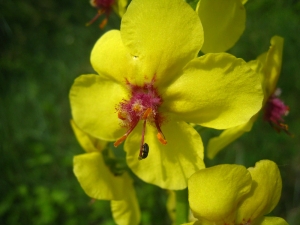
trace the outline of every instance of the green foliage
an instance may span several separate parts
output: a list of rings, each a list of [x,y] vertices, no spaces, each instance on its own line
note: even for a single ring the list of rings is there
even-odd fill
[[[197,5],[199,1],[200,0],[186,0],[187,3],[195,10]]]
[[[69,121],[71,117],[68,96],[69,90],[74,79],[80,74],[92,72],[89,60],[90,51],[96,40],[107,30],[114,28],[118,29],[120,20],[116,15],[112,15],[108,24],[104,31],[99,30],[97,22],[89,27],[83,26],[97,13],[87,1],[55,0],[35,1],[3,1],[0,10],[0,49],[1,53],[0,66],[0,168],[1,172],[0,187],[0,224],[30,224],[34,225],[59,224],[100,224],[109,225],[114,224],[111,215],[109,203],[105,201],[90,203],[90,199],[84,193],[72,172],[72,159],[74,155],[82,153],[70,127]],[[283,133],[278,134],[267,124],[261,120],[255,124],[253,130],[229,146],[213,160],[206,159],[207,166],[223,163],[235,163],[253,166],[256,161],[267,158],[273,160],[280,166],[283,182],[283,193],[279,204],[273,214],[289,220],[291,225],[298,223],[300,204],[299,167],[300,163],[299,140],[298,135],[300,131],[299,108],[300,85],[299,72],[299,56],[300,42],[298,37],[300,20],[300,2],[291,0],[268,1],[256,1],[246,3],[247,17],[246,30],[237,44],[230,52],[247,60],[255,59],[257,55],[267,50],[270,38],[276,34],[284,37],[285,41],[282,71],[278,86],[282,89],[282,98],[291,108],[290,115],[286,117],[286,123],[290,125],[290,131],[296,135],[294,139]],[[165,206],[167,195],[165,191],[151,185],[146,185],[135,177],[138,196],[142,212],[142,224],[171,224]],[[219,131],[205,130],[201,132],[205,145],[209,137],[216,135]]]

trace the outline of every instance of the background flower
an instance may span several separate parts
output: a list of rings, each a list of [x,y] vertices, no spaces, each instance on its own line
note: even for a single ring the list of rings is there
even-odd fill
[[[265,217],[263,216],[271,212],[278,203],[281,193],[282,183],[280,174],[277,166],[274,162],[267,160],[257,162],[254,168],[247,168],[237,165],[220,165],[201,170],[194,174],[189,180],[189,202],[194,215],[199,221],[189,224],[208,225],[221,225],[225,224],[232,225],[240,224],[247,225],[265,225],[269,224],[280,225],[287,225],[284,219],[275,217]]]
[[[271,40],[271,44],[270,48],[267,52],[262,54],[255,60],[248,63],[254,71],[256,71],[258,76],[260,76],[264,92],[264,97],[263,110],[268,110],[268,102],[272,95],[274,94],[278,79],[280,74],[282,61],[283,42],[283,38],[278,36],[274,36]],[[210,139],[207,147],[207,156],[212,159],[218,152],[245,133],[245,132],[249,132],[252,128],[253,124],[258,118],[258,114],[256,114],[246,123],[233,128],[228,129],[222,132],[219,137],[215,137]],[[265,117],[265,120],[269,120],[270,123],[272,121]],[[277,123],[282,122],[279,120],[274,122]],[[284,113],[279,115],[284,116]],[[267,112],[272,115],[271,112]],[[278,116],[275,117],[278,118]]]
[[[205,53],[214,52],[222,52],[226,51],[234,45],[238,40],[242,34],[245,28],[246,20],[246,11],[243,4],[247,1],[235,0],[229,0],[225,1],[221,0],[199,0],[196,10],[197,11],[202,23],[204,31],[204,43],[201,51]]]

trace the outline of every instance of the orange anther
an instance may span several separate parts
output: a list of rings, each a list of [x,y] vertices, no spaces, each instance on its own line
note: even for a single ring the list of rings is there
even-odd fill
[[[167,140],[165,140],[162,133],[160,131],[157,135],[158,140],[164,145],[168,144],[167,143]]]
[[[144,113],[142,117],[143,120],[146,120],[149,116],[151,114],[152,110],[151,108],[148,108]]]
[[[133,110],[136,112],[140,112],[142,110],[142,106],[139,104],[134,104],[133,106]]]
[[[289,106],[286,106],[286,110],[284,114],[286,116],[289,114],[290,108]]]
[[[126,115],[125,117],[124,113],[120,112],[118,112],[118,118],[122,120],[126,120]]]
[[[127,135],[123,135],[122,137],[117,140],[114,144],[115,147],[119,146],[127,137]]]
[[[283,123],[279,123],[280,128],[281,128],[286,131],[288,131],[288,125]]]
[[[106,19],[105,17],[100,24],[100,26],[99,24],[100,29],[104,29],[104,28],[106,25],[108,21],[107,17]]]

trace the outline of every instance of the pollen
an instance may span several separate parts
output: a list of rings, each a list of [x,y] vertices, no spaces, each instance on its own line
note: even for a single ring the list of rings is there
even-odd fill
[[[128,115],[124,112],[119,111],[118,114],[118,118],[122,120],[126,120],[127,116]]]
[[[118,139],[114,144],[115,147],[119,146],[127,137],[127,135],[124,135]]]
[[[143,112],[143,110],[144,106],[142,105],[140,101],[135,101],[137,102],[133,103],[132,108],[132,110],[136,112],[137,114]]]

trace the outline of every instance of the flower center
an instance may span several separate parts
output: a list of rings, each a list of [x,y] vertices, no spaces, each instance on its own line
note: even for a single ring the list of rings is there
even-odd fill
[[[158,110],[163,101],[156,89],[153,85],[155,80],[152,81],[141,86],[130,84],[127,80],[126,82],[130,90],[131,96],[128,100],[123,99],[116,107],[120,121],[120,126],[127,128],[127,132],[114,143],[115,148],[122,143],[134,129],[137,125],[140,120],[143,120],[143,125],[141,141],[139,159],[142,159],[147,157],[149,150],[148,146],[144,140],[146,129],[146,124],[147,122],[155,126],[158,132],[157,137],[160,142],[165,145],[167,142],[160,128],[164,119]],[[145,154],[145,146],[147,146],[147,154]]]
[[[289,107],[286,105],[284,103],[279,97],[280,93],[280,89],[277,89],[273,95],[269,97],[269,98],[265,106],[264,119],[264,120],[268,121],[275,130],[279,132],[282,130],[289,134],[288,129],[288,125],[283,123],[284,119],[282,117],[288,115],[289,111]]]
[[[90,4],[94,7],[100,9],[100,8],[106,10],[110,9],[108,10],[110,10],[112,5],[114,2],[114,0],[90,0]]]

